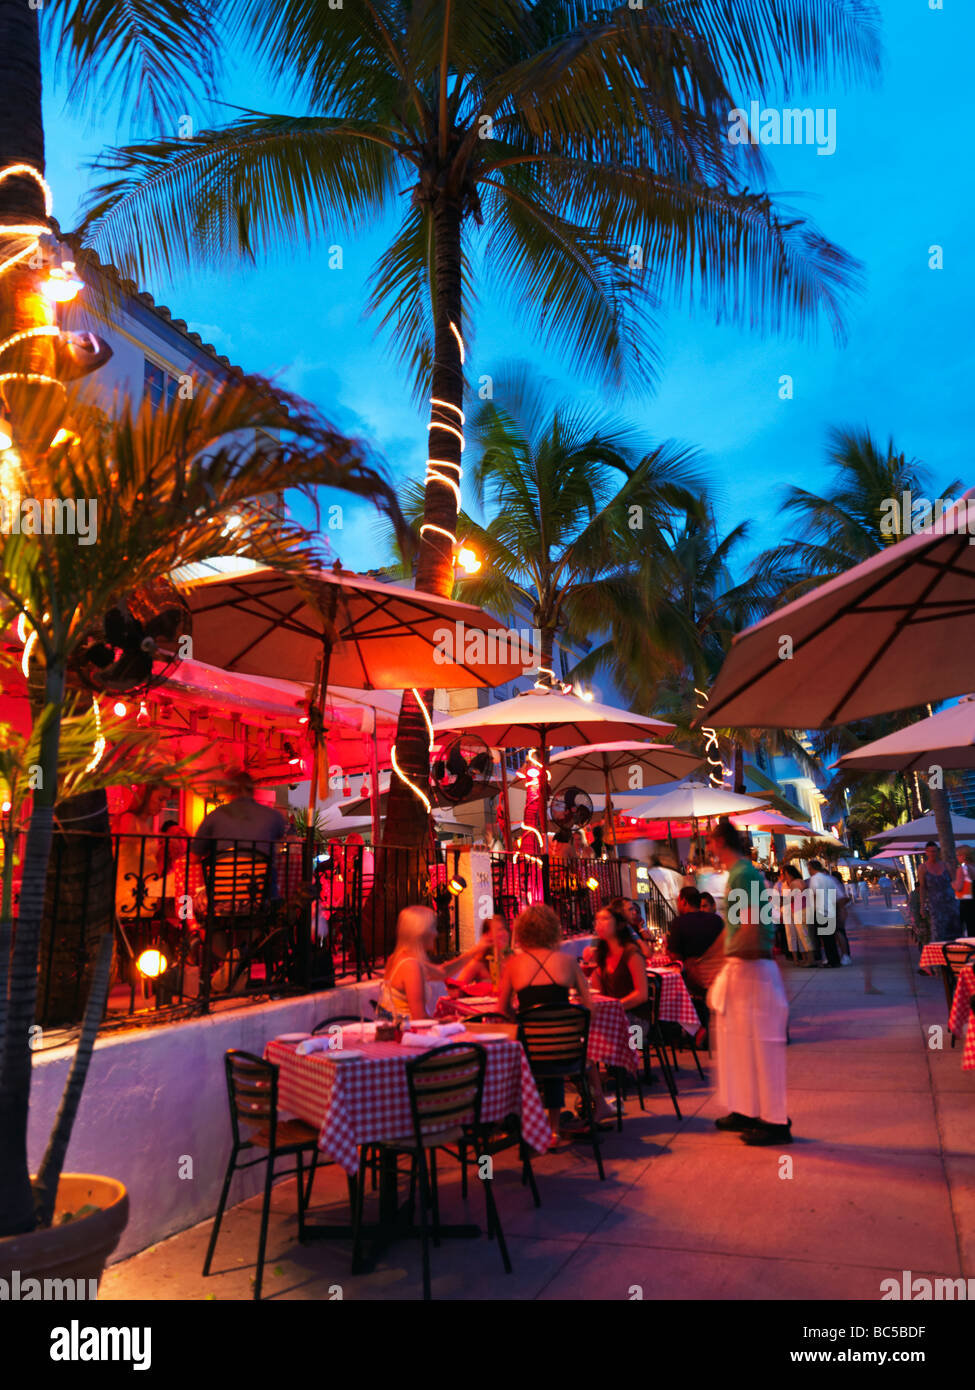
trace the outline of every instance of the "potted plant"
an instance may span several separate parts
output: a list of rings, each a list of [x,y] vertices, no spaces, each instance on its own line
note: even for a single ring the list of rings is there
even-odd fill
[[[63,1163],[109,986],[113,936],[107,932],[97,954],[81,1035],[48,1151],[37,1175],[30,1174],[27,1153],[27,1126],[41,928],[56,808],[62,797],[83,791],[107,754],[112,732],[103,719],[99,683],[106,659],[114,671],[125,654],[114,645],[120,612],[129,622],[141,596],[196,563],[234,554],[296,570],[316,560],[311,536],[260,501],[288,486],[335,485],[375,498],[397,519],[395,498],[353,446],[264,382],[241,378],[155,411],[147,399],[137,411],[125,404],[114,419],[76,403],[65,434],[63,409],[44,419],[51,398],[29,401],[12,447],[0,452],[0,482],[6,499],[91,499],[97,503],[97,544],[83,545],[73,533],[0,533],[0,633],[19,636],[18,656],[35,699],[29,759],[29,807],[21,800],[25,824],[17,921],[12,929],[9,898],[2,933],[4,982],[0,1047],[0,1270],[38,1266],[78,1277],[93,1277],[115,1245],[126,1217],[126,1194],[112,1179],[62,1176]],[[87,741],[88,781],[71,775],[61,756],[67,734]],[[70,1240],[55,1239],[63,1213],[72,1212]],[[152,666],[153,639],[145,637],[137,648]],[[191,637],[184,633],[180,655],[192,655]]]

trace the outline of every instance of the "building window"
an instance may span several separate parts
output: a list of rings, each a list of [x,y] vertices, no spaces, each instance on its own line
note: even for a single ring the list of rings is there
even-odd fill
[[[149,359],[144,358],[144,394],[149,397],[154,408],[159,407],[165,399],[166,405],[172,405],[176,398],[179,382],[177,378]]]

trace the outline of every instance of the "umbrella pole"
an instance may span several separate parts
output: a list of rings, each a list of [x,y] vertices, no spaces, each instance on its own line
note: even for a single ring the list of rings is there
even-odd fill
[[[609,767],[604,763],[604,776],[605,810],[606,820],[614,853],[618,859],[618,846],[611,792]]]
[[[542,858],[543,900],[548,903],[550,895],[550,880],[547,825],[548,815],[548,775],[545,733],[541,732],[541,773],[539,779],[540,813],[540,823]]]
[[[500,757],[503,814],[504,820],[504,839],[506,851],[510,854],[512,850],[511,821],[509,799],[509,791],[504,748],[498,749]]]
[[[374,847],[379,845],[381,836],[379,771],[376,720],[376,711],[373,707],[372,712],[371,754],[371,805],[373,829],[373,843]]]

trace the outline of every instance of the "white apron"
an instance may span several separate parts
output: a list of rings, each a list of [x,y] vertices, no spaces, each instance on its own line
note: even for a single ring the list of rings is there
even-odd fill
[[[731,956],[709,990],[707,1002],[712,1014],[712,1031],[717,1063],[717,1094],[723,1109],[774,1124],[788,1123],[786,1091],[786,1034],[788,1003],[779,968],[774,960],[746,960]]]

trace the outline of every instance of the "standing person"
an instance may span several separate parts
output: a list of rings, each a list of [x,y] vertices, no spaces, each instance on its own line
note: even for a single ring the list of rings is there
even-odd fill
[[[845,891],[841,892],[837,882],[825,869],[820,860],[809,860],[810,875],[805,886],[807,894],[807,922],[813,935],[813,944],[815,952],[825,954],[825,967],[838,968],[841,963],[837,932],[841,902],[847,902]]]
[[[786,863],[782,867],[777,887],[780,900],[780,910],[789,952],[802,968],[811,968],[814,963],[814,953],[806,918],[806,906],[801,872],[791,863]]]
[[[837,885],[836,926],[836,942],[841,966],[850,965],[852,961],[847,930],[847,924],[850,911],[856,900],[856,885],[851,885],[849,890],[838,872],[834,870],[831,875]],[[861,883],[866,884],[865,878]]]
[[[725,966],[709,990],[707,1002],[712,1014],[717,1055],[717,1095],[729,1112],[715,1121],[717,1129],[741,1132],[742,1141],[751,1146],[781,1145],[793,1142],[786,1097],[786,1036],[788,1004],[780,973],[772,952],[774,933],[763,876],[750,861],[741,833],[724,817],[711,833],[710,846],[728,873],[725,939]]]
[[[684,883],[683,876],[677,871],[672,857],[665,852],[651,857],[651,866],[648,871],[649,876],[656,884],[669,906],[676,912],[679,893]]]
[[[964,936],[973,936],[975,927],[975,867],[973,867],[973,852],[969,847],[964,846],[958,849],[958,869],[954,883],[954,887],[959,909],[961,931]]]
[[[886,871],[880,877],[878,885],[883,895],[885,906],[889,910],[892,906],[893,883]]]
[[[922,914],[926,913],[930,927],[930,941],[945,941],[957,936],[959,928],[959,911],[954,889],[954,882],[948,867],[941,859],[938,846],[932,841],[925,845],[925,859],[919,870],[919,883],[920,903]]]

